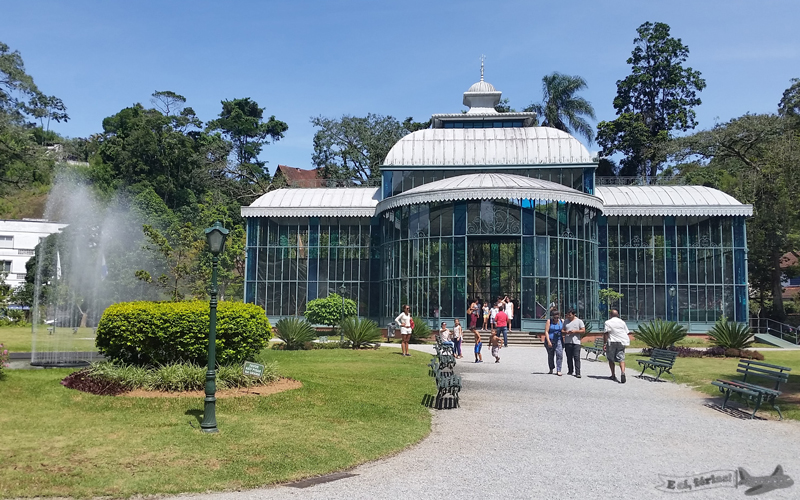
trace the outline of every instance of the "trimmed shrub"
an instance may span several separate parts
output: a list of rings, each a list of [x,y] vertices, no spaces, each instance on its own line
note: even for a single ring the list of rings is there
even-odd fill
[[[754,342],[751,330],[749,326],[743,323],[729,322],[727,319],[723,318],[716,322],[714,326],[708,333],[712,344],[728,349],[745,349],[751,346]]]
[[[97,327],[96,346],[104,356],[122,363],[144,366],[165,365],[181,362],[205,365],[207,358],[209,327],[209,307],[207,302],[194,301],[190,302],[131,302],[114,304],[106,309]],[[255,305],[233,302],[220,302],[217,311],[216,334],[216,360],[221,365],[236,363],[252,357],[265,348],[271,336],[271,328],[262,308]]]
[[[656,319],[648,323],[639,326],[635,334],[635,338],[645,343],[648,347],[655,348],[666,349],[685,338],[687,334],[686,328],[679,325],[673,321],[665,321],[661,319]]]
[[[679,346],[670,346],[665,349],[677,353],[678,357],[702,357],[705,355],[705,351],[698,350],[687,347]],[[641,354],[647,356],[652,356],[653,348],[642,348]]]
[[[412,330],[410,340],[411,343],[423,343],[430,339],[431,333],[431,329],[428,325],[427,322],[420,317],[416,316],[411,316],[414,323],[414,327]]]
[[[344,299],[344,312],[342,297],[335,293],[331,293],[327,297],[312,300],[307,303],[306,310],[304,315],[310,323],[320,325],[325,325],[333,327],[339,324],[344,316],[345,318],[357,315],[357,307],[355,302],[351,299]]]
[[[135,389],[176,392],[204,390],[207,367],[188,363],[176,363],[150,368],[140,366],[110,362],[93,363],[90,367],[72,373],[60,382],[66,387],[101,395],[115,395]],[[218,366],[216,372],[216,385],[218,390],[267,384],[277,379],[276,364],[265,364],[264,375],[259,378],[243,375],[243,364]]]
[[[284,318],[278,321],[275,326],[275,336],[285,343],[283,349],[288,350],[311,349],[305,345],[312,342],[316,337],[316,330],[308,321],[293,317],[291,318]]]
[[[341,325],[344,337],[348,341],[351,348],[356,349],[364,347],[371,347],[378,344],[381,340],[381,334],[377,324],[373,321],[365,318],[351,317],[345,319]]]

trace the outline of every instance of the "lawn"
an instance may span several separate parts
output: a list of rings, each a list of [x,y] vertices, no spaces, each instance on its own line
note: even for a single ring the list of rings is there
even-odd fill
[[[700,348],[713,347],[710,341],[704,338],[694,337],[687,337],[675,343],[676,346]],[[645,343],[633,337],[630,342],[630,348],[644,348],[648,346]],[[754,343],[751,348],[753,349],[764,348],[775,348],[772,345],[760,343]],[[588,346],[594,346],[594,340],[586,340],[581,343]]]
[[[426,369],[427,356],[400,357],[394,348],[372,350],[263,351],[262,361],[277,361],[279,374],[302,381],[302,388],[264,397],[249,396],[217,400],[218,435],[205,435],[198,430],[203,408],[202,398],[172,398],[154,399],[96,396],[64,388],[58,384],[70,369],[10,370],[0,385],[0,397],[5,411],[0,412],[0,497],[60,496],[77,497],[150,495],[257,487],[345,469],[403,449],[423,439],[430,431],[431,414],[420,402],[436,388]]]
[[[76,332],[71,328],[58,327],[52,335],[44,324],[37,332],[37,349],[41,350],[90,351],[96,351],[94,328],[78,328]],[[24,327],[9,326],[0,328],[0,343],[4,344],[5,348],[12,352],[30,352],[32,348],[32,330],[30,326]]]
[[[678,383],[684,383],[699,391],[716,397],[721,395],[717,387],[711,385],[711,381],[721,378],[730,380],[740,379],[740,375],[736,371],[739,358],[715,358],[707,357],[705,358],[677,358],[673,370]],[[763,351],[765,358],[764,362],[791,368],[789,382],[782,386],[783,396],[776,401],[786,419],[800,420],[800,350],[788,350],[786,351]],[[641,370],[635,360],[645,358],[637,354],[638,350],[632,350],[627,353],[628,369],[633,370],[638,374]],[[759,414],[765,412],[778,415],[768,404],[759,409]],[[759,382],[755,379],[757,383],[771,387],[771,381],[763,381]],[[737,398],[733,401],[737,404],[741,401]]]

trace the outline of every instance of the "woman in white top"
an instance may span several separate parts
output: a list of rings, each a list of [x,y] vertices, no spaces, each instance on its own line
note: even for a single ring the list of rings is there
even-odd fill
[[[408,305],[404,305],[400,314],[393,320],[400,326],[401,342],[401,354],[404,356],[410,356],[409,352],[409,342],[411,337],[412,327],[412,322],[410,312],[410,308]]]

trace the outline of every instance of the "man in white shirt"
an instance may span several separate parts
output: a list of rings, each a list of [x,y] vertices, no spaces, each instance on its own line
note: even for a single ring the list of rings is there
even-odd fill
[[[621,375],[619,382],[624,384],[626,382],[625,367],[625,346],[630,345],[629,331],[625,322],[619,316],[619,312],[615,309],[610,310],[610,319],[605,322],[604,339],[606,347],[606,356],[608,360],[611,371],[611,380],[617,381],[615,374],[615,362],[619,362]]]
[[[574,309],[569,309],[566,314],[566,322],[563,328],[564,334],[564,347],[566,352],[568,368],[568,375],[573,375],[577,378],[581,378],[580,369],[581,337],[586,331],[584,322],[576,316]]]

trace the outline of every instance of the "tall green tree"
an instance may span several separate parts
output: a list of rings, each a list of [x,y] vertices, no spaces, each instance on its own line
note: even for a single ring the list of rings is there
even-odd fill
[[[33,79],[26,71],[21,54],[17,51],[12,51],[7,44],[0,42],[0,192],[19,189],[32,184],[48,184],[54,162],[42,146],[42,139],[50,134],[38,132],[36,125],[37,121],[48,128],[51,121],[65,121],[69,119],[64,103],[55,96],[48,96],[38,89]]]
[[[594,109],[589,101],[575,94],[588,88],[586,81],[580,76],[572,76],[555,72],[542,78],[542,90],[543,98],[541,103],[533,103],[524,110],[538,113],[542,126],[555,128],[571,134],[575,134],[585,137],[590,144],[594,141],[594,130],[586,118],[596,119]]]
[[[671,158],[680,162],[690,158],[699,158],[702,166],[684,169],[684,175],[689,183],[700,183],[719,188],[743,202],[754,205],[754,216],[747,224],[749,283],[763,309],[771,299],[773,318],[780,320],[785,319],[781,282],[783,278],[782,257],[789,252],[797,253],[800,248],[800,204],[797,194],[800,190],[800,141],[786,118],[775,115],[746,115],[704,131],[673,141],[670,146]]]
[[[259,157],[264,145],[280,140],[288,129],[288,125],[284,122],[276,119],[274,115],[264,120],[264,108],[259,107],[257,103],[249,98],[222,101],[222,110],[218,118],[209,122],[207,128],[210,132],[218,132],[231,143],[233,159],[228,165],[225,173],[240,182],[244,189],[240,195],[244,199],[253,199],[269,190],[270,177],[264,162]]]
[[[380,180],[380,167],[389,151],[399,139],[411,132],[430,127],[429,122],[415,122],[409,117],[402,123],[393,117],[369,113],[366,117],[357,117],[345,115],[338,119],[327,118],[322,116],[311,118],[311,124],[320,129],[314,134],[312,161],[315,166],[323,169],[322,174],[323,178],[362,183]]]
[[[617,116],[614,121],[603,121],[598,124],[597,142],[603,148],[602,153],[606,157],[620,152],[625,156],[620,162],[622,175],[637,175],[655,178],[664,164],[664,158],[661,149],[675,131],[689,131],[697,125],[694,108],[702,103],[697,94],[707,86],[699,71],[684,66],[689,54],[689,48],[678,39],[671,37],[668,24],[647,22],[638,27],[631,57],[626,62],[631,65],[631,75],[617,82],[617,94],[613,103]]]

